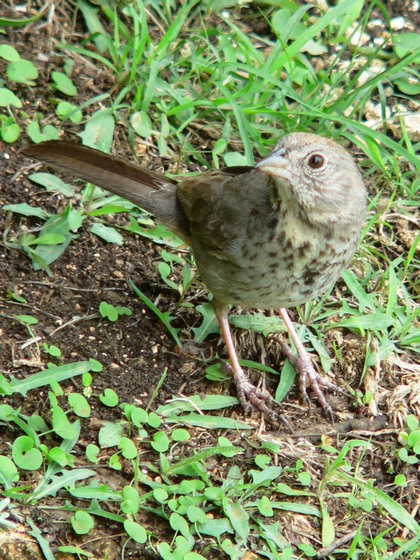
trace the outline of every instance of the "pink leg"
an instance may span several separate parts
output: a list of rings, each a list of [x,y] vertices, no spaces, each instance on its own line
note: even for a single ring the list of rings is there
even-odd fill
[[[283,351],[296,370],[299,377],[299,389],[304,401],[309,403],[309,399],[307,393],[307,385],[309,385],[313,391],[326,416],[333,418],[333,411],[325,397],[321,388],[323,386],[330,390],[340,392],[346,394],[343,390],[332,383],[328,380],[318,374],[313,365],[309,355],[301,341],[286,310],[287,309],[281,308],[279,313],[289,333],[297,352],[297,358],[293,355],[289,347],[281,341],[280,342]]]
[[[228,307],[224,305],[213,302],[216,314],[231,363],[231,370],[236,385],[238,398],[245,412],[249,413],[252,408],[259,410],[273,423],[277,423],[280,421],[287,423],[282,417],[274,408],[278,408],[278,403],[265,391],[259,389],[250,382],[248,377],[240,366],[237,353],[234,345],[228,320]]]

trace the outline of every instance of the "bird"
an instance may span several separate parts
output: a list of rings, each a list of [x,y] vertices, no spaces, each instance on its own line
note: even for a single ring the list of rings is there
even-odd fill
[[[271,422],[279,422],[278,404],[270,394],[252,383],[240,364],[228,320],[230,306],[268,310],[277,308],[296,349],[296,357],[286,344],[285,351],[297,371],[301,396],[309,404],[307,389],[309,385],[326,416],[333,417],[333,411],[322,389],[341,390],[318,373],[296,331],[287,310],[316,298],[335,283],[354,256],[367,215],[367,192],[360,172],[351,154],[337,142],[323,136],[307,132],[292,132],[283,136],[270,154],[259,161],[254,167],[238,166],[212,170],[177,180],[125,160],[79,144],[62,140],[52,140],[24,147],[22,153],[120,196],[149,212],[162,224],[175,233],[190,247],[200,276],[213,296],[212,302],[226,348],[239,401],[246,413],[256,408]]]

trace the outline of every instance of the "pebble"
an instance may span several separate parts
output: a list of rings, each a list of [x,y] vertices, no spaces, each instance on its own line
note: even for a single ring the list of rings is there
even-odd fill
[[[392,18],[390,22],[391,29],[394,31],[399,31],[405,28],[406,24],[405,18],[402,16],[397,16],[399,17]]]

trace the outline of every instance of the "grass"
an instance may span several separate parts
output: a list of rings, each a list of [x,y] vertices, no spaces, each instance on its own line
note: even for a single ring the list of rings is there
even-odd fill
[[[143,544],[153,535],[135,519],[143,511],[153,512],[168,523],[179,536],[172,545],[163,541],[154,546],[163,559],[181,558],[193,549],[198,536],[223,537],[218,544],[230,558],[239,558],[244,545],[251,539],[259,549],[272,552],[272,558],[295,558],[292,549],[272,524],[278,510],[316,518],[321,524],[323,545],[329,547],[336,539],[336,529],[327,504],[333,500],[341,502],[353,518],[371,514],[379,507],[382,525],[400,524],[415,535],[401,543],[407,553],[418,551],[420,541],[419,528],[414,519],[401,505],[363,476],[362,462],[365,453],[370,452],[372,444],[364,440],[350,440],[338,451],[325,437],[321,446],[325,462],[321,477],[312,470],[310,456],[315,451],[303,443],[296,445],[295,452],[302,456],[286,468],[276,465],[273,458],[281,452],[280,442],[263,442],[253,460],[254,466],[243,473],[236,464],[230,467],[221,485],[214,485],[209,474],[209,465],[216,456],[226,461],[245,452],[244,445],[233,445],[228,437],[219,436],[218,445],[204,448],[189,456],[183,454],[194,436],[193,425],[208,429],[229,429],[229,419],[197,414],[191,411],[217,410],[228,404],[219,396],[181,402],[174,401],[151,412],[132,404],[120,403],[117,394],[109,389],[93,399],[90,390],[93,375],[101,369],[94,361],[53,368],[31,376],[23,382],[7,383],[3,378],[1,388],[5,394],[24,393],[46,384],[50,385],[47,421],[37,415],[28,416],[6,404],[0,405],[0,419],[10,426],[15,425],[24,433],[13,441],[11,458],[0,456],[4,500],[0,502],[5,510],[0,520],[3,526],[12,529],[16,526],[7,513],[22,504],[35,504],[42,509],[57,509],[71,513],[70,521],[75,534],[85,535],[95,527],[95,518],[118,523],[136,543]],[[97,406],[96,399],[105,407],[119,407],[121,420],[103,422],[98,435],[98,445],[92,442],[87,445],[84,457],[72,452],[80,437],[81,422],[89,420],[92,413],[90,404]],[[134,473],[131,483],[117,489],[96,480],[95,465],[106,465],[110,471],[122,471],[128,461]],[[412,416],[406,432],[400,432],[406,453],[399,453],[403,462],[415,461],[420,452],[418,422]],[[356,530],[350,547],[366,553],[388,546],[385,533],[377,544]],[[83,392],[62,393],[59,384],[63,379],[82,374]],[[303,541],[296,546],[302,557],[314,557],[315,549]],[[51,506],[51,498],[65,488],[67,496],[66,504]],[[20,478],[38,472],[37,484],[29,486],[18,484]],[[249,430],[250,426],[237,421],[236,429]],[[182,418],[188,429],[176,427]],[[53,440],[61,440],[61,445],[51,446]],[[404,488],[408,482],[400,478],[399,483]],[[90,464],[91,468],[81,468],[80,464]],[[69,411],[76,419],[69,422]],[[42,544],[51,555],[48,543]],[[59,551],[71,551],[65,545]],[[151,473],[159,474],[158,480]],[[190,558],[206,558],[199,555]]]
[[[3,142],[13,143],[24,133],[34,142],[58,137],[60,127],[76,128],[85,143],[110,151],[116,129],[123,130],[135,155],[145,145],[163,159],[172,174],[228,165],[253,164],[255,155],[267,155],[279,136],[293,130],[312,130],[355,145],[370,193],[369,221],[362,236],[357,263],[343,275],[340,293],[333,289],[318,302],[309,302],[298,311],[303,341],[317,353],[324,372],[329,372],[334,361],[346,368],[346,346],[336,338],[326,351],[327,338],[339,329],[360,341],[363,377],[394,357],[413,365],[420,346],[418,291],[417,238],[408,227],[405,248],[397,234],[396,221],[415,222],[418,203],[418,146],[409,138],[406,116],[396,109],[393,123],[400,126],[401,136],[389,135],[388,95],[408,106],[414,102],[416,66],[420,56],[418,37],[392,33],[386,8],[379,2],[368,3],[345,0],[325,13],[292,3],[259,3],[251,17],[266,20],[271,30],[260,36],[252,30],[249,7],[225,7],[225,3],[153,1],[146,3],[139,0],[117,6],[105,4],[99,9],[83,1],[77,4],[90,35],[84,41],[53,45],[63,56],[62,68],[51,75],[51,113],[55,124],[41,125],[49,115],[24,115],[16,87],[21,96],[39,80],[36,60],[23,60],[12,44],[0,46],[0,54],[6,65],[6,77],[0,85],[1,131]],[[53,507],[69,513],[69,525],[76,536],[92,535],[99,520],[117,524],[130,541],[168,560],[220,557],[238,559],[251,549],[267,559],[328,558],[417,558],[420,547],[420,527],[400,496],[414,486],[401,472],[418,461],[418,423],[409,406],[389,412],[401,425],[381,462],[393,482],[380,488],[369,471],[369,454],[375,453],[375,435],[337,442],[325,434],[318,446],[303,437],[292,442],[287,455],[284,441],[265,436],[257,443],[247,438],[252,426],[218,412],[238,402],[230,396],[177,398],[153,411],[122,402],[111,388],[96,396],[92,392],[92,378],[101,367],[96,361],[53,365],[23,380],[0,378],[0,391],[9,403],[0,405],[0,417],[10,436],[10,447],[0,457],[0,527],[15,529],[14,512],[29,504],[42,509]],[[16,231],[7,218],[3,235],[4,246],[25,252],[36,268],[49,272],[83,226],[109,243],[123,243],[122,230],[149,237],[168,247],[158,268],[163,282],[176,292],[181,302],[193,278],[194,262],[175,251],[180,241],[127,202],[88,186],[77,198],[73,187],[46,173],[35,173],[28,178],[70,201],[58,216],[20,202],[4,206],[3,210],[38,220],[40,232]],[[114,86],[111,93],[98,94],[79,105],[71,102],[78,88],[72,75],[73,54],[110,72]],[[118,411],[119,420],[103,420],[96,442],[88,442],[83,456],[75,452],[83,425],[98,405]],[[45,416],[31,415],[13,404],[13,396],[49,386]],[[281,329],[274,318],[251,314],[232,316],[232,325],[266,334]],[[99,463],[113,472],[131,472],[132,479],[116,488],[92,478]],[[373,44],[362,44],[363,34],[379,13],[389,33]],[[216,330],[211,308],[201,305],[202,323],[193,331],[197,342]],[[133,286],[137,294],[165,324],[174,339],[179,341],[170,317]],[[380,396],[374,389],[355,394],[356,403],[373,412]],[[114,321],[131,310],[102,303],[97,317]],[[47,559],[55,555],[32,519],[25,520]],[[290,384],[290,364],[285,363],[277,394],[284,396]],[[87,555],[83,540],[57,549],[80,556]],[[106,217],[121,212],[129,213],[129,224],[120,229]],[[379,107],[378,120],[367,127],[365,113],[370,102]],[[32,339],[34,319],[31,315],[15,315]],[[80,391],[66,392],[60,383],[80,376]],[[144,521],[146,511],[160,521],[162,529],[154,535],[152,525]],[[214,434],[211,445],[200,444],[200,429]],[[39,351],[58,359],[60,349],[47,345]],[[211,471],[223,460],[225,466],[216,484]],[[288,539],[287,520],[293,523],[292,539]],[[50,505],[57,492],[66,499]],[[20,303],[18,294],[8,293],[9,300]],[[253,446],[253,460],[242,460]],[[208,374],[216,379],[222,373],[213,369]]]

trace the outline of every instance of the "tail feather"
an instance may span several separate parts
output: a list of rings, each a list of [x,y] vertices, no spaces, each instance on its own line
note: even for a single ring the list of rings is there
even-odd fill
[[[85,146],[63,141],[52,140],[23,148],[22,153],[28,156],[33,157],[54,167],[69,172],[79,178],[90,182],[127,199],[149,211],[153,211],[147,202],[151,190],[157,190],[176,183],[162,174],[143,168],[122,159]]]
[[[63,141],[48,141],[34,145],[28,146],[22,149],[23,154],[39,160],[59,169],[66,171],[79,178],[93,183],[132,202],[143,209],[150,212],[164,225],[176,233],[189,244],[190,224],[180,203],[177,196],[176,181],[167,178],[162,174],[140,167],[124,160],[84,146]]]

